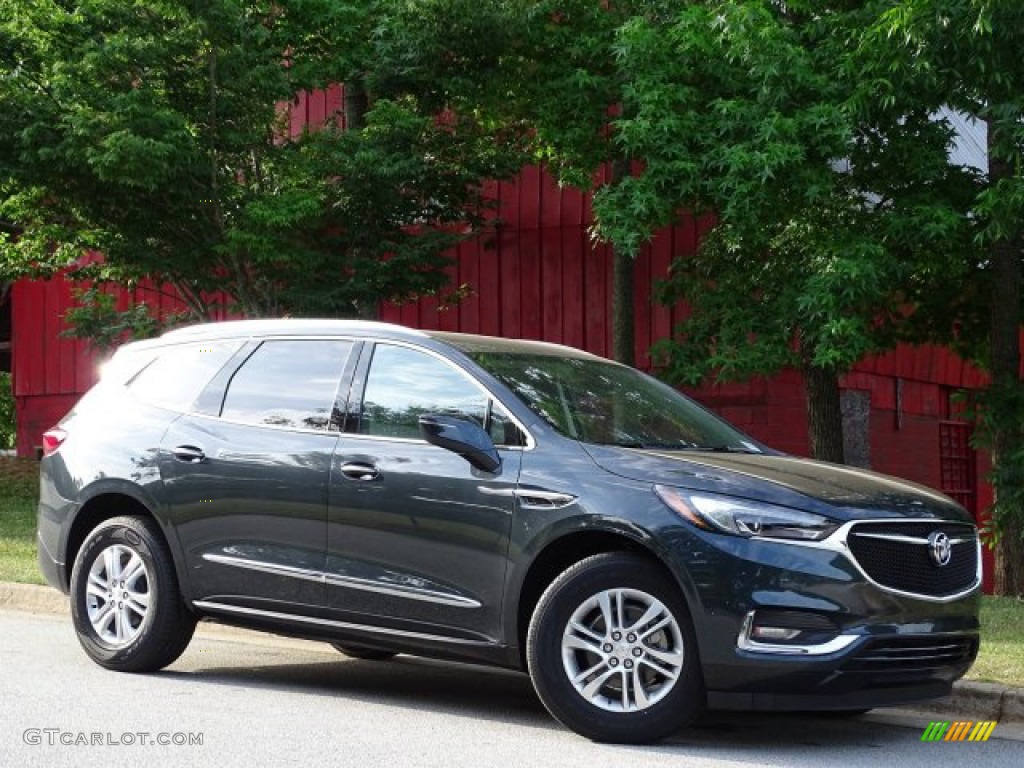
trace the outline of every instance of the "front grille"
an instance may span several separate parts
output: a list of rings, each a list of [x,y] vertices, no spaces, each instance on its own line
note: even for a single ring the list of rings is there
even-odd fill
[[[965,591],[975,584],[978,570],[977,533],[972,525],[944,522],[915,521],[906,523],[860,523],[853,526],[848,536],[848,543],[851,553],[868,576],[883,587],[931,597],[944,597]],[[929,535],[939,530],[952,539],[961,541],[952,545],[950,561],[944,566],[939,566],[930,558],[927,542]],[[913,542],[896,539],[874,538],[887,535],[918,539]]]
[[[898,638],[870,641],[843,665],[843,670],[850,671],[925,671],[957,666],[971,663],[977,655],[978,639],[972,636],[942,635],[923,638]]]

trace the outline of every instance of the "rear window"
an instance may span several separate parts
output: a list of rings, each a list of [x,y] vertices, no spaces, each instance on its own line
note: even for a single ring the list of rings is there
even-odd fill
[[[152,350],[156,358],[129,381],[127,387],[132,394],[145,402],[174,410],[187,411],[205,386],[238,349],[242,342],[232,341],[184,345]]]
[[[264,342],[233,375],[225,395],[221,416],[226,419],[250,424],[295,429],[325,430],[341,416],[335,412],[336,395],[345,365],[353,346],[351,341],[323,339],[319,340],[274,340]]]

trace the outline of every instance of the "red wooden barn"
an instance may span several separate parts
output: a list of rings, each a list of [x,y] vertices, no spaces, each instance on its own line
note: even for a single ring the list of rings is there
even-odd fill
[[[525,168],[514,182],[492,184],[500,206],[497,232],[483,240],[465,242],[457,249],[453,281],[471,286],[472,294],[447,310],[430,298],[406,306],[381,306],[381,319],[416,327],[545,340],[575,346],[606,356],[610,354],[610,298],[611,262],[607,248],[591,244],[587,232],[590,221],[589,196],[559,187],[549,175],[536,168]],[[845,418],[854,462],[942,490],[979,515],[991,501],[991,491],[984,481],[988,459],[968,446],[969,425],[957,419],[952,397],[959,389],[983,386],[984,376],[942,348],[903,348],[881,357],[864,360],[843,381]],[[96,361],[85,343],[62,337],[63,314],[72,303],[71,286],[64,279],[16,282],[0,315],[0,365],[4,364],[4,330],[10,328],[10,361],[17,407],[19,455],[34,455],[44,430],[55,424],[97,377]],[[798,372],[787,372],[773,378],[704,388],[695,393],[697,398],[758,439],[787,452],[806,456],[808,449],[803,383]],[[671,334],[675,310],[651,302],[651,285],[665,274],[672,257],[694,252],[705,221],[690,220],[659,234],[636,261],[636,352],[639,367],[648,368],[650,344]],[[293,130],[322,121],[340,105],[341,93],[336,89],[301,97],[293,111]],[[125,307],[132,299],[165,309],[177,308],[174,299],[155,290],[141,290],[119,297]],[[991,577],[991,562],[986,564],[986,589]]]

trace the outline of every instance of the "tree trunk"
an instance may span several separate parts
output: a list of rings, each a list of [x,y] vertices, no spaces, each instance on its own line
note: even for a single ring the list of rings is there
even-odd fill
[[[806,389],[806,402],[808,422],[808,432],[811,457],[818,460],[844,464],[844,453],[842,419],[838,375],[834,370],[819,367],[807,362],[803,367]]]
[[[350,79],[344,83],[344,106],[345,130],[350,131],[360,130],[365,127],[366,119],[366,113],[369,107],[369,100],[364,81],[358,77]],[[360,319],[367,320],[379,320],[379,304],[375,302],[357,302],[353,308],[356,316]]]
[[[612,352],[615,360],[630,366],[635,365],[635,325],[634,302],[635,258],[619,249],[613,249],[612,320]]]
[[[1020,252],[1020,235],[996,241],[990,247],[992,269],[992,294],[990,304],[990,335],[991,385],[998,395],[991,401],[996,408],[999,403],[1011,403],[1015,400],[1009,395],[1020,385],[1020,283],[1021,279]],[[1000,534],[995,549],[994,592],[1000,595],[1024,595],[1024,510],[998,509],[999,497],[996,501]],[[1017,423],[1016,408],[1011,405],[1005,418],[993,413],[992,423],[996,425],[992,439],[993,462],[997,467],[1000,461],[1019,455],[1024,444],[1021,425]],[[1000,129],[990,122],[988,131],[989,183],[993,187],[999,180],[1012,177],[1013,169],[998,150]]]
[[[368,109],[368,97],[364,82],[359,78],[352,78],[344,83],[344,114],[346,130],[361,130],[365,125],[365,116]]]
[[[635,316],[634,295],[635,273],[635,255],[611,245],[613,262],[612,301],[612,356],[616,361],[631,366],[635,366]],[[622,158],[617,158],[612,162],[610,183],[615,183],[629,174],[629,162]]]
[[[379,310],[380,308],[378,303],[370,302],[365,302],[361,303],[357,303],[355,307],[357,319],[373,321],[379,320],[380,315]]]

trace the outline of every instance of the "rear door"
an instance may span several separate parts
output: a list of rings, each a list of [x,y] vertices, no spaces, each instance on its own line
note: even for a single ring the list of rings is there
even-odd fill
[[[328,554],[326,568],[328,606],[341,617],[396,630],[487,642],[497,639],[513,509],[525,434],[486,390],[456,365],[433,352],[398,343],[380,342],[362,353],[352,397],[349,422],[334,455],[329,493]],[[430,444],[420,437],[417,418],[424,413],[441,413],[477,421],[487,429],[498,446],[502,464],[493,474],[474,468],[461,456]]]
[[[184,554],[193,598],[223,604],[295,612],[323,607],[325,599],[323,577],[326,536],[327,482],[345,401],[339,402],[339,386],[356,344],[342,339],[270,339],[258,342],[239,366],[223,371],[200,396],[196,410],[177,419],[163,439],[159,458],[170,512]]]

